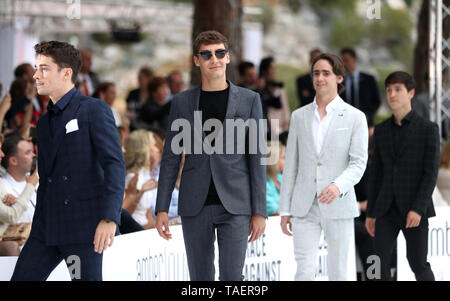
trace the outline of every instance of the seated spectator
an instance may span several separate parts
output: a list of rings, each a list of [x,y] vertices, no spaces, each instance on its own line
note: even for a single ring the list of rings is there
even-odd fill
[[[126,196],[124,201],[123,208],[128,211],[137,222],[145,228],[150,228],[149,221],[147,216],[151,206],[153,189],[157,187],[157,181],[151,177],[150,170],[150,152],[151,148],[154,144],[154,137],[148,130],[135,130],[129,136],[125,148],[125,162],[127,170],[126,183],[126,194],[137,196],[131,199]]]
[[[442,196],[449,205],[450,203],[450,139],[447,140],[442,149],[440,156],[440,166],[438,174],[437,183],[437,187]]]
[[[167,81],[170,92],[170,94],[168,97],[168,99],[181,92],[185,90],[185,85],[182,74],[179,70],[175,70],[171,72],[170,72],[168,76],[167,77]]]
[[[126,117],[130,120],[131,124],[131,129],[133,130],[137,128],[135,122],[138,117],[138,113],[140,109],[149,99],[148,86],[153,77],[153,72],[150,67],[144,66],[139,70],[138,75],[138,84],[140,86],[136,89],[130,91],[126,99],[127,105],[127,110]]]
[[[266,177],[267,175],[266,184],[267,212],[269,216],[278,215],[279,202],[280,190],[282,178],[282,171],[284,167],[285,155],[285,149],[283,145],[277,142],[268,142],[269,157],[275,159],[273,164],[268,164],[266,167]]]
[[[111,82],[102,82],[98,84],[96,89],[92,96],[92,97],[97,98],[103,100],[108,104],[112,111],[115,121],[116,127],[121,127],[123,124],[122,118],[119,112],[114,108],[112,106],[116,98],[116,91],[115,84]]]
[[[15,224],[19,222],[19,219],[27,209],[38,182],[38,173],[36,169],[31,176],[27,176],[25,187],[17,197],[17,198],[11,194],[7,194],[7,190],[4,186],[2,181],[0,181],[0,256],[18,256],[20,251],[19,244],[14,241],[2,241],[1,237],[10,224]],[[3,137],[4,136],[0,135],[0,163],[5,155],[2,151]],[[6,148],[10,148],[7,145]]]
[[[167,98],[168,94],[168,85],[166,79],[161,77],[154,77],[150,82],[148,86],[148,90],[150,98],[142,107],[140,111],[140,120],[146,123],[147,127],[155,127],[160,129],[166,131],[168,125],[168,121],[170,110],[170,106],[171,102],[165,102]]]
[[[35,166],[36,162],[33,143],[23,138],[16,134],[7,135],[2,147],[5,157],[2,161],[2,165],[7,172],[0,180],[7,193],[11,194],[15,197],[17,197],[23,192],[26,187],[26,178]],[[27,208],[28,208],[22,216],[18,219],[17,223],[31,223],[33,218],[36,204],[36,193],[33,193],[28,201]]]

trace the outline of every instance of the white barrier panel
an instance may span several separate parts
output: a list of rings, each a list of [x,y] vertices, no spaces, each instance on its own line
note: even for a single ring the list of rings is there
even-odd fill
[[[178,281],[189,280],[189,275],[181,226],[171,226],[172,239],[168,241],[161,238],[155,229],[138,232],[119,236],[115,238],[114,245],[104,253],[103,264],[103,280],[108,281]],[[259,239],[248,246],[245,264],[243,271],[246,280],[255,281],[293,281],[296,270],[296,263],[294,257],[292,237],[288,237],[281,232],[280,223],[280,217],[270,217],[267,221],[265,233]],[[326,244],[322,236],[320,242],[316,280],[327,280],[326,259],[327,255]],[[0,257],[0,280],[5,281],[10,280],[17,257]],[[70,280],[69,272],[63,261],[52,273],[48,280]],[[219,275],[217,243],[216,244],[215,263],[217,280]]]
[[[450,230],[450,207],[436,207],[436,217],[431,218],[429,219],[428,254],[428,261],[430,264],[436,280],[445,281],[450,281],[450,244],[449,240]],[[406,242],[402,233],[400,233],[397,243],[397,279],[400,281],[414,281],[415,279],[414,275],[409,266],[406,256]]]

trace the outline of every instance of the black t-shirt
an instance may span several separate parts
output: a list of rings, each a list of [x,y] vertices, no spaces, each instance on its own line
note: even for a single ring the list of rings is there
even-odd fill
[[[223,123],[226,115],[226,111],[228,102],[229,88],[219,91],[205,91],[201,90],[200,97],[199,106],[199,110],[202,111],[202,123],[204,124],[206,120],[211,119],[218,119]],[[206,205],[220,204],[220,200],[212,177],[211,177],[209,190],[205,204]],[[205,136],[207,136],[216,129],[212,128],[211,131],[205,131]],[[214,147],[214,137],[210,144]]]

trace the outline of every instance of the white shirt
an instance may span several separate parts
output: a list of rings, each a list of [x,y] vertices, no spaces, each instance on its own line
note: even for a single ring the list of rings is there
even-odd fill
[[[27,183],[26,181],[22,181],[18,182],[7,172],[0,180],[1,180],[7,194],[10,194],[16,197],[20,196],[24,189]],[[31,223],[34,215],[36,203],[36,190],[32,195],[30,200],[29,200],[27,209],[19,219],[16,223]]]
[[[157,188],[144,192],[132,216],[140,225],[144,225],[148,223],[147,215],[147,210],[151,207],[151,213],[153,218],[156,218],[156,214],[155,210],[156,206]],[[139,171],[139,176],[138,181],[136,186],[138,190],[142,189],[144,183],[151,179],[158,181],[159,179],[159,165],[156,169],[154,174],[152,175],[149,170],[145,168],[141,168]],[[172,219],[178,217],[178,189],[175,188],[172,194],[171,202],[168,213],[169,219]],[[129,173],[126,177],[126,188],[134,175],[134,173]]]
[[[315,98],[313,103],[314,111],[314,116],[312,120],[312,131],[314,142],[315,147],[317,154],[320,154],[329,126],[337,106],[337,101],[338,95],[326,106],[326,114],[323,119],[320,119],[319,111],[318,110],[318,106]]]
[[[313,102],[314,112],[314,116],[312,119],[312,134],[314,142],[315,149],[318,155],[321,152],[326,135],[329,128],[330,123],[335,113],[338,102],[338,94],[326,107],[326,114],[323,119],[320,119],[317,102],[315,97]],[[280,216],[290,216],[291,214],[287,212],[280,212]]]

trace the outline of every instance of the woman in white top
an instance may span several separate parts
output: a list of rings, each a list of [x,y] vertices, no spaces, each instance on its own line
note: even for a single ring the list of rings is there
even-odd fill
[[[20,252],[19,244],[14,241],[2,241],[2,235],[10,224],[15,224],[26,210],[28,207],[28,203],[35,188],[38,182],[38,173],[37,168],[32,175],[27,177],[27,183],[22,193],[16,198],[10,194],[6,194],[6,191],[0,181],[0,256],[18,256]],[[0,135],[0,163],[4,155],[1,149],[1,145],[4,136]]]
[[[151,176],[150,169],[150,150],[154,142],[153,134],[146,130],[138,130],[132,132],[128,137],[125,148],[125,162],[127,170],[126,183],[127,188],[130,181],[132,179],[136,176],[138,177],[136,187],[138,191],[138,196],[131,202],[127,202],[123,204],[123,208],[128,211],[137,222],[145,228],[149,228],[148,212],[151,206],[153,190],[157,187],[157,181]]]
[[[447,140],[442,149],[440,156],[440,166],[437,181],[437,187],[439,191],[448,204],[450,204],[450,139]]]

